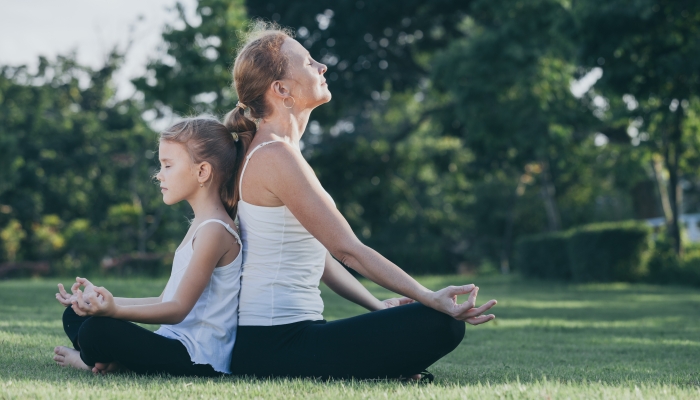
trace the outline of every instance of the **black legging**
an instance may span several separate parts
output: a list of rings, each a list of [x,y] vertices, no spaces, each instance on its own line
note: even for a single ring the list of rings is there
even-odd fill
[[[94,366],[96,362],[106,363],[117,362],[129,370],[143,374],[168,373],[174,375],[197,376],[216,376],[222,374],[215,371],[212,366],[205,364],[194,364],[186,348],[180,341],[161,336],[130,322],[106,317],[82,317],[75,314],[71,307],[67,307],[63,315],[63,322],[64,330],[76,349],[80,351],[80,358],[89,366]]]
[[[406,377],[421,372],[457,347],[465,335],[465,323],[418,303],[414,303],[332,322],[320,321],[308,321],[276,326],[239,326],[233,353],[231,368],[233,374],[263,377],[273,376],[372,379]]]

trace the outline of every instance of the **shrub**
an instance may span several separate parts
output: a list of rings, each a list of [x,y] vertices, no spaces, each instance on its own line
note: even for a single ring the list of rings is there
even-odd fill
[[[581,282],[638,281],[646,272],[646,261],[649,244],[650,229],[646,224],[639,222],[621,222],[617,223],[606,223],[586,225],[572,231],[568,246],[569,257],[571,268],[572,279]]]
[[[649,261],[649,271],[648,282],[655,284],[674,284],[700,286],[700,248],[696,247],[686,247],[685,252],[680,258],[676,255],[670,240],[666,237],[662,236],[656,242]]]
[[[567,243],[569,239],[569,233],[564,232],[562,233],[556,233],[528,236],[520,239],[516,244],[516,258],[515,266],[524,276],[547,279],[567,280],[571,278]]]
[[[680,274],[683,279],[681,283],[695,286],[700,286],[700,251],[696,251],[694,252],[688,252],[683,258],[681,265],[681,272]]]

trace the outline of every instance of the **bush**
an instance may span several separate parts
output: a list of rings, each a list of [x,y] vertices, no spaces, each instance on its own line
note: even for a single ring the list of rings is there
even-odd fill
[[[530,277],[547,279],[568,280],[571,278],[567,244],[570,234],[565,232],[563,233],[556,233],[528,236],[521,239],[516,243],[516,254],[515,267],[525,276]]]
[[[696,251],[685,255],[681,264],[681,275],[684,280],[680,283],[696,286],[700,286],[700,251]]]
[[[522,237],[516,244],[515,266],[524,276],[547,279],[572,280],[581,282],[636,281],[642,278],[646,272],[646,263],[648,256],[650,228],[644,223],[636,222],[618,222],[586,225],[563,232]],[[658,259],[653,260],[655,269],[667,266],[667,252],[661,252]]]
[[[684,255],[680,258],[676,255],[670,240],[666,237],[661,236],[656,242],[649,261],[649,269],[648,282],[655,284],[674,284],[700,286],[700,248],[696,247],[686,247]]]
[[[646,224],[638,222],[624,222],[622,223],[607,223],[587,225],[573,230],[568,244],[568,248],[572,279],[581,282],[638,281],[646,274],[646,260],[649,248],[649,241],[650,229]]]

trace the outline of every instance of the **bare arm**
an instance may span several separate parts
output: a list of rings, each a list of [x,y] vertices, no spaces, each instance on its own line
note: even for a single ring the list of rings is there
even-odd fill
[[[162,299],[162,294],[158,297],[142,298],[129,298],[115,297],[114,300],[116,305],[123,306],[145,305],[154,304],[160,303]]]
[[[94,291],[104,297],[104,302],[86,301],[78,291],[78,301],[73,303],[73,307],[78,315],[93,315],[104,316],[141,323],[160,324],[178,324],[189,314],[209,282],[215,267],[226,252],[231,251],[239,251],[239,245],[229,233],[223,234],[224,228],[218,224],[212,224],[202,228],[198,233],[193,245],[194,250],[192,258],[177,289],[173,299],[150,304],[128,305],[118,305],[108,290],[97,286]]]
[[[342,297],[371,311],[374,311],[386,308],[383,303],[375,297],[337,261],[332,257],[330,253],[327,253],[326,258],[324,272],[321,279],[329,288]]]
[[[434,292],[426,288],[377,252],[361,243],[355,235],[347,222],[327,196],[311,168],[296,149],[285,143],[273,146],[266,146],[261,152],[260,158],[265,157],[266,168],[274,173],[266,174],[261,183],[285,205],[308,231],[315,237],[337,258],[344,264],[371,280],[390,290],[418,301],[430,307],[459,319],[472,323],[482,323],[494,318],[494,315],[480,316],[484,312],[496,304],[494,299],[478,308],[473,308],[478,290],[474,285],[453,286]],[[461,304],[456,303],[457,295],[470,293],[469,301]]]
[[[68,294],[65,290],[62,284],[58,284],[59,293],[56,294],[56,299],[65,306],[71,306],[73,300],[77,300],[77,292],[82,285],[83,289],[83,294],[84,296],[94,291],[94,284],[86,278],[77,277],[76,282],[72,285],[71,290],[72,294]],[[141,298],[129,298],[115,297],[114,300],[115,304],[120,305],[142,305],[159,303],[162,299],[162,292],[159,297]]]

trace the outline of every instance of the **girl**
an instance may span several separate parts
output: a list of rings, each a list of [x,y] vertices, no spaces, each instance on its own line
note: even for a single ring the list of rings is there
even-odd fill
[[[233,227],[237,209],[238,194],[235,183],[240,161],[250,142],[249,138],[241,138],[227,126],[215,120],[198,118],[182,121],[160,135],[159,152],[161,168],[156,177],[160,184],[164,202],[169,205],[185,200],[191,205],[195,215],[190,228],[175,254],[170,279],[159,298],[115,298],[105,287],[95,287],[85,278],[78,278],[72,287],[73,295],[69,295],[60,283],[56,298],[67,307],[63,316],[64,329],[75,349],[60,346],[55,348],[54,360],[60,365],[99,372],[109,372],[121,366],[138,373],[168,373],[176,375],[211,376],[230,372],[230,361],[236,335],[238,299],[242,258],[240,237]],[[162,325],[155,333],[127,321]]]

